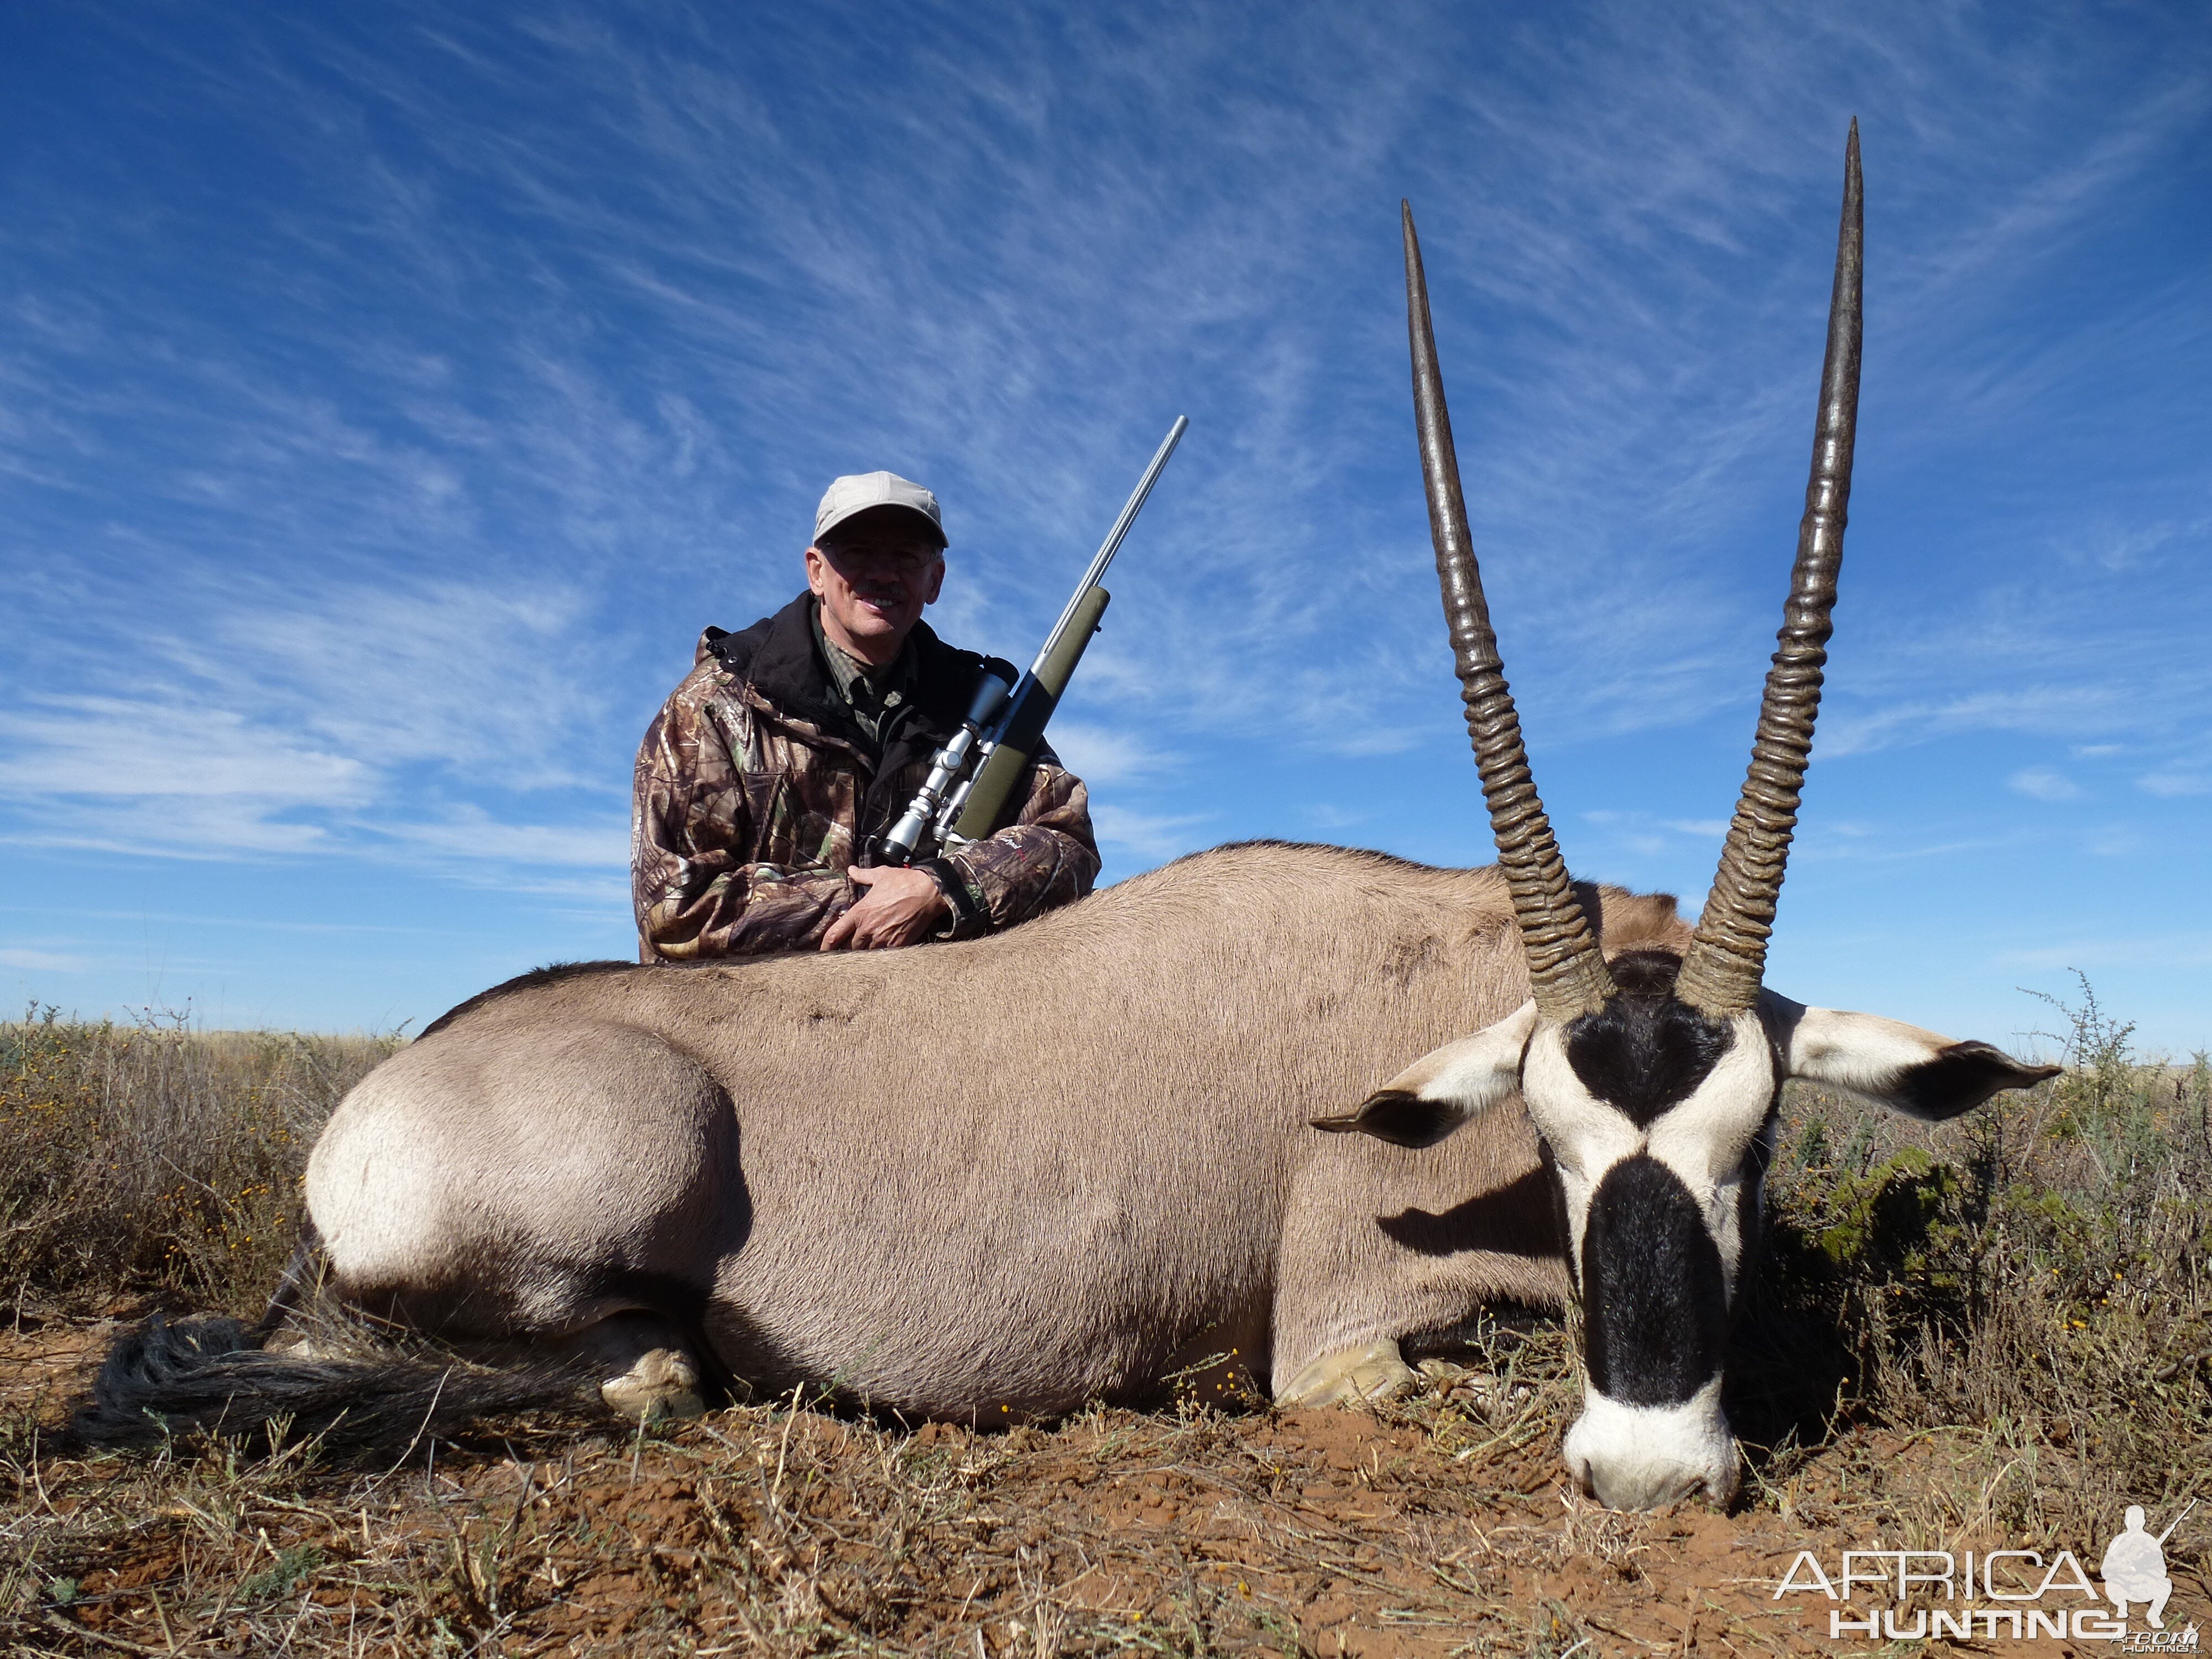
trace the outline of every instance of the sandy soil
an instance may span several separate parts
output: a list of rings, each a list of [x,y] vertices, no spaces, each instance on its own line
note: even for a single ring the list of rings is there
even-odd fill
[[[0,1536],[0,1628],[22,1653],[895,1653],[997,1656],[1143,1652],[1397,1656],[1867,1651],[1884,1643],[1829,1638],[1830,1601],[1774,1589],[1802,1550],[1834,1570],[1843,1549],[1990,1547],[1996,1517],[1966,1512],[1988,1437],[1844,1433],[1814,1451],[1769,1461],[1731,1514],[1690,1504],[1651,1516],[1608,1515],[1569,1492],[1557,1468],[1557,1437],[1573,1398],[1560,1377],[1505,1386],[1442,1363],[1417,1396],[1378,1411],[1089,1411],[1050,1429],[907,1428],[775,1405],[736,1407],[663,1431],[627,1436],[589,1425],[503,1424],[380,1468],[322,1468],[294,1449],[257,1462],[216,1448],[88,1462],[51,1455],[52,1432],[115,1324],[51,1318],[0,1327],[0,1407],[12,1424]],[[2116,1652],[2117,1644],[2014,1641],[2003,1634],[1924,1651]],[[2180,1582],[2166,1624],[2211,1626],[2201,1579]],[[2095,1568],[2103,1540],[2065,1540]]]

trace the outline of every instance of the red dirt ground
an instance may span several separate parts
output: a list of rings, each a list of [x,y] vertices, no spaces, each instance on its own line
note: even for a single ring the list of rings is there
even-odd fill
[[[1504,1392],[1442,1366],[1417,1397],[1379,1411],[1085,1413],[1054,1428],[980,1433],[935,1424],[915,1430],[775,1406],[736,1407],[648,1435],[561,1425],[501,1425],[388,1468],[325,1469],[289,1452],[256,1463],[219,1449],[91,1462],[50,1455],[51,1433],[114,1327],[55,1318],[0,1330],[0,1389],[14,1491],[0,1516],[0,1626],[21,1653],[946,1654],[1268,1653],[1437,1659],[1456,1654],[1864,1652],[1884,1643],[1829,1638],[1830,1601],[1774,1589],[1802,1550],[1833,1571],[1843,1549],[1990,1547],[1995,1522],[1959,1508],[1983,1468],[1981,1439],[1853,1434],[1770,1467],[1729,1515],[1693,1504],[1649,1516],[1607,1514],[1566,1489],[1556,1446],[1573,1394],[1555,1382]],[[2116,1643],[2016,1642],[2001,1635],[1894,1651],[2118,1652]],[[2209,1624],[2203,1582],[2179,1583],[2167,1626]],[[2094,1574],[2103,1540],[2068,1540]]]

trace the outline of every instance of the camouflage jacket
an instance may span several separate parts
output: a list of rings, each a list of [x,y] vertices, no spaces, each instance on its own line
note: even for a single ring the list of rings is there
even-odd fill
[[[737,634],[706,629],[690,672],[660,710],[642,739],[635,769],[632,868],[641,961],[687,960],[817,946],[824,929],[860,896],[844,872],[897,817],[926,776],[933,753],[959,726],[982,658],[945,645],[924,623],[915,625],[913,700],[885,718],[881,750],[858,727],[815,643],[811,595],[803,594],[781,611]],[[1010,926],[1090,892],[1099,866],[1084,785],[1042,748],[1017,819],[1005,830],[924,865],[945,890],[956,916],[941,937],[967,937]]]

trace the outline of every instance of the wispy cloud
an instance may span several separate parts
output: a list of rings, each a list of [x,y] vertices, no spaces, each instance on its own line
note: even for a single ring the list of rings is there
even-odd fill
[[[2212,793],[2212,773],[2170,771],[2146,775],[2138,780],[2138,786],[2148,794],[2163,797],[2192,797]]]
[[[1096,831],[1102,846],[1153,864],[1194,850],[1206,844],[1204,831],[1212,814],[1163,815],[1134,811],[1109,801],[1095,804],[1091,811]]]
[[[440,824],[416,823],[386,826],[383,832],[405,845],[476,863],[496,878],[514,866],[572,866],[628,869],[628,823],[617,817],[586,830],[499,823],[480,809],[461,808]]]
[[[21,103],[58,140],[24,164],[0,242],[0,602],[25,620],[0,671],[0,833],[15,848],[396,867],[434,887],[525,890],[622,915],[619,825],[634,743],[708,622],[738,627],[789,596],[814,496],[834,472],[889,465],[939,490],[955,542],[942,632],[1024,661],[1170,417],[1194,424],[1114,575],[1115,605],[1054,742],[1090,779],[1115,872],[1188,849],[1266,779],[1464,755],[1407,409],[1395,203],[1419,213],[1478,550],[1530,737],[1565,776],[1725,727],[1734,769],[1777,619],[1803,483],[1845,119],[1863,114],[1869,189],[1869,342],[1860,469],[1820,758],[1848,758],[1969,825],[1975,794],[2041,769],[2094,795],[2116,780],[2148,813],[2200,787],[2204,504],[2201,389],[2212,341],[2168,191],[2204,134],[2212,77],[2157,23],[1894,4],[1832,14],[1731,1],[1691,12],[1613,1],[1540,15],[1419,3],[1257,16],[1212,4],[1109,14],[997,6],[720,15],[670,0],[622,9],[585,1],[514,14],[404,4],[378,15],[236,12],[193,25],[129,8],[85,9]],[[1673,859],[1718,833],[1690,798],[1614,826]],[[1298,823],[1394,832],[1318,782]],[[1948,828],[1896,844],[1969,846]]]
[[[1176,755],[1156,749],[1145,735],[1136,732],[1065,717],[1054,720],[1048,734],[1052,746],[1066,766],[1092,785],[1118,785],[1151,779],[1180,763]]]
[[[2036,799],[2051,802],[2076,799],[2081,793],[2079,786],[2069,778],[2051,768],[2039,767],[2022,769],[2013,774],[2008,780],[2008,786],[2016,792]]]
[[[324,852],[374,826],[390,848],[450,854],[453,825],[471,823],[478,837],[475,856],[508,866],[606,861],[605,846],[623,847],[623,830],[501,826],[467,796],[489,788],[519,799],[549,793],[598,795],[598,816],[622,818],[624,779],[579,774],[574,740],[605,712],[576,662],[589,656],[569,595],[434,582],[398,592],[313,583],[239,610],[210,605],[196,629],[147,629],[127,643],[128,672],[118,673],[117,647],[46,651],[47,665],[89,685],[127,685],[130,695],[27,693],[15,708],[0,708],[0,783],[10,798],[5,836],[39,843],[218,858]],[[574,853],[586,840],[599,850],[585,859]]]
[[[2001,965],[2039,970],[2090,969],[2131,965],[2177,967],[2212,963],[2212,933],[2156,935],[2086,935],[2072,938],[2065,943],[2002,953],[1997,959]]]
[[[46,974],[82,974],[95,965],[89,958],[74,953],[19,947],[0,947],[0,966]]]
[[[2130,719],[2129,701],[2114,689],[2086,685],[2048,688],[2025,693],[1972,691],[1938,699],[1902,702],[1869,710],[1836,708],[1823,719],[1819,732],[1821,752],[1828,758],[1856,754],[1961,733],[1998,731],[2044,736],[2108,731]]]
[[[0,766],[0,785],[23,797],[64,795],[137,799],[155,797],[210,797],[252,802],[263,811],[315,803],[343,806],[365,799],[366,767],[349,757],[308,746],[285,734],[254,729],[234,710],[196,708],[185,702],[85,696],[37,699],[27,710],[0,716],[0,730],[18,747]]]

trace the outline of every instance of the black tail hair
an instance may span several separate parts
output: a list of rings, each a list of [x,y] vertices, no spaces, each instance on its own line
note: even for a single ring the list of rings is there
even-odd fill
[[[157,1314],[118,1339],[67,1432],[76,1446],[143,1446],[191,1430],[241,1436],[282,1434],[293,1441],[317,1436],[333,1452],[398,1449],[451,1433],[476,1418],[545,1407],[586,1407],[588,1376],[576,1365],[534,1361],[501,1368],[478,1364],[453,1356],[402,1349],[357,1357],[301,1358],[262,1349],[258,1334],[235,1319],[216,1317],[170,1322]]]
[[[311,1297],[321,1286],[325,1263],[322,1255],[320,1236],[311,1218],[302,1218],[296,1243],[262,1316],[250,1329],[254,1346],[263,1347],[301,1305],[303,1298]]]

